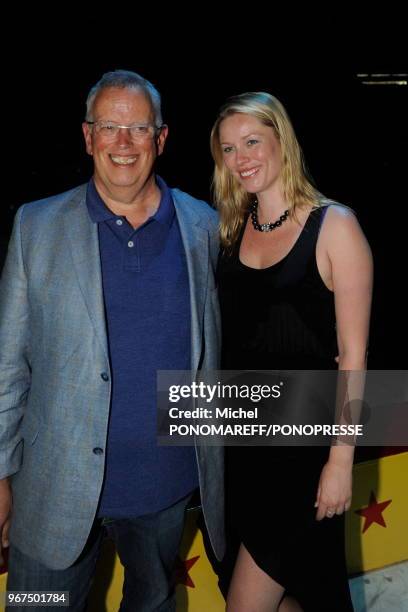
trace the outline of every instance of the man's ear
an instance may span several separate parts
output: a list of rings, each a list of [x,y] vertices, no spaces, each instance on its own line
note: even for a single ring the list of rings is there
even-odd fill
[[[165,124],[163,124],[160,130],[160,134],[156,137],[157,147],[157,152],[160,156],[163,152],[165,144],[168,134],[168,126]]]
[[[83,122],[82,125],[82,129],[85,141],[86,147],[86,151],[89,155],[93,156],[92,136],[91,127],[87,122]]]

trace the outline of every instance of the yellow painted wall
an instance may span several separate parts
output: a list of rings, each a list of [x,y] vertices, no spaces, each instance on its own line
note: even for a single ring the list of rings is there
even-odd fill
[[[354,471],[353,501],[351,510],[347,515],[347,553],[349,572],[353,573],[367,571],[408,559],[408,451],[400,454],[390,456],[356,465]],[[383,520],[385,526],[373,521],[363,534],[362,531],[366,522],[366,518],[355,513],[361,509],[366,510],[368,506],[369,516]],[[372,494],[376,497],[377,505],[369,502]],[[380,508],[390,501],[382,512]]]

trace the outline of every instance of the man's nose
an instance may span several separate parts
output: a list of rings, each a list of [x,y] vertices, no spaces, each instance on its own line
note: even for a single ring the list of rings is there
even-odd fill
[[[117,139],[117,143],[127,145],[132,143],[132,139],[131,137],[129,128],[124,127],[120,127],[118,132]]]

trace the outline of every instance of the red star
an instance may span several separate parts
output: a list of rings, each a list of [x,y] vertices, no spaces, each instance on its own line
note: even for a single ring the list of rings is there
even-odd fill
[[[175,577],[175,584],[181,584],[195,589],[194,583],[188,573],[192,566],[196,563],[200,556],[197,556],[190,559],[183,561],[178,557],[176,562]]]
[[[370,492],[370,502],[368,506],[364,508],[354,511],[358,514],[364,517],[365,521],[362,532],[363,533],[372,525],[370,524],[376,523],[386,528],[386,524],[382,514],[386,507],[387,507],[391,504],[392,500],[388,500],[383,502],[378,503],[374,492]]]

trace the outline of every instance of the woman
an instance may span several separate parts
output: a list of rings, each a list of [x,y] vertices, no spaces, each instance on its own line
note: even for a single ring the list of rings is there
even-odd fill
[[[322,196],[307,179],[299,145],[287,114],[281,103],[269,93],[255,92],[234,96],[221,108],[211,134],[211,148],[215,163],[214,192],[220,215],[222,249],[218,272],[223,328],[223,368],[230,369],[365,370],[372,285],[372,261],[369,246],[352,211]],[[348,588],[344,549],[344,513],[351,505],[353,447],[339,444],[329,447],[263,447],[229,448],[227,455],[227,493],[232,513],[232,525],[241,543],[227,599],[227,610],[234,612],[289,610],[344,612],[353,609]]]

